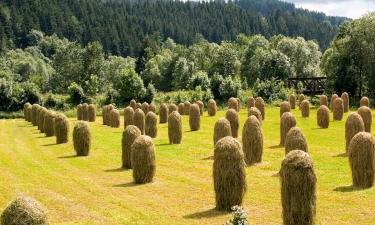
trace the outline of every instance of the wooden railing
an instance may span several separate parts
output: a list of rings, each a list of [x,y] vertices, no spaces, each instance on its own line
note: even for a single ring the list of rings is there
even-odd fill
[[[310,95],[314,95],[323,94],[325,89],[326,77],[312,77],[310,78],[289,78],[287,82],[288,87],[291,88],[297,89],[298,88],[298,84],[300,81],[303,85],[304,89],[303,94]]]

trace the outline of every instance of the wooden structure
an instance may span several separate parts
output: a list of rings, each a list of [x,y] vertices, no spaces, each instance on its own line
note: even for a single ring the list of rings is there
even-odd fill
[[[326,77],[311,77],[309,78],[289,78],[287,82],[288,87],[291,88],[298,89],[298,83],[301,82],[304,88],[303,94],[308,95],[316,95],[323,94],[325,89]]]

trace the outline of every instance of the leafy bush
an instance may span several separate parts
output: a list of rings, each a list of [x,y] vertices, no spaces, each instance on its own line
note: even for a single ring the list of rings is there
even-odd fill
[[[213,96],[210,90],[203,90],[199,87],[197,87],[196,90],[171,92],[165,93],[158,92],[155,97],[154,100],[155,104],[160,105],[158,104],[165,103],[173,103],[177,104],[183,102],[188,101],[192,103],[197,101],[200,100],[204,102],[204,103],[208,102],[209,99],[213,98]]]
[[[234,206],[232,207],[233,213],[232,211],[233,218],[226,223],[226,225],[244,225],[248,224],[248,220],[247,218],[248,216],[245,210],[240,206]]]
[[[220,91],[220,99],[225,101],[231,97],[239,97],[241,90],[241,81],[238,79],[233,79],[229,76],[227,77],[226,77],[220,85],[219,91]]]
[[[68,98],[68,100],[71,104],[76,105],[77,105],[84,102],[85,98],[84,92],[81,86],[74,82],[68,87],[69,100]]]
[[[189,79],[189,84],[188,86],[190,90],[194,90],[195,88],[199,86],[203,89],[209,89],[210,87],[210,81],[206,72],[202,71],[196,71]]]
[[[38,88],[33,84],[29,82],[20,83],[6,80],[4,79],[0,79],[0,111],[14,111],[21,110],[26,102],[30,102],[31,104],[36,103],[40,101],[39,92]]]
[[[57,100],[53,94],[49,93],[45,99],[43,103],[44,106],[48,108],[54,108],[57,104]]]
[[[224,79],[223,76],[217,73],[216,73],[212,76],[211,81],[211,87],[212,93],[215,99],[219,99],[220,97],[220,86],[223,82]]]
[[[138,101],[142,100],[142,99],[145,95],[146,90],[145,90],[142,78],[133,70],[135,69],[125,69],[121,71],[121,72],[116,83],[114,83],[114,88],[119,92],[118,99],[115,101],[124,104],[129,102],[133,99]]]
[[[282,100],[286,100],[288,96],[291,91],[287,88],[285,86],[284,82],[278,80],[274,78],[272,78],[268,80],[260,81],[258,78],[254,85],[253,90],[254,95],[257,96],[262,97],[266,102],[271,103],[275,101]]]
[[[142,100],[144,102],[146,102],[151,103],[153,100],[157,92],[153,84],[151,83],[149,83],[146,89],[145,95],[144,96]]]

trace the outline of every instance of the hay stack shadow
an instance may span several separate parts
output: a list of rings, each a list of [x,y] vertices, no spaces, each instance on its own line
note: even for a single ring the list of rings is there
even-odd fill
[[[231,213],[229,212],[223,211],[219,211],[214,208],[210,209],[194,213],[183,216],[184,218],[189,219],[195,219],[208,218],[212,218],[218,216],[229,214]]]

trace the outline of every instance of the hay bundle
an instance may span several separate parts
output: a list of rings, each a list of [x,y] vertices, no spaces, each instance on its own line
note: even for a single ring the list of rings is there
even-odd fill
[[[68,119],[67,118],[64,114],[58,113],[60,114],[55,115],[54,126],[54,131],[56,138],[56,144],[58,144],[67,143],[68,141],[69,123]]]
[[[364,123],[365,129],[365,131],[371,133],[372,116],[372,113],[370,108],[366,106],[363,106],[358,109],[358,113],[362,118]]]
[[[238,115],[237,111],[233,109],[229,109],[226,113],[226,118],[230,123],[231,127],[231,131],[232,137],[236,138],[238,137],[239,121]]]
[[[46,135],[46,137],[49,137],[54,136],[54,127],[55,113],[51,112],[53,111],[49,111],[45,114],[44,125],[44,131]]]
[[[258,108],[261,113],[262,117],[262,120],[266,119],[265,118],[265,104],[264,100],[260,97],[257,97],[255,101],[255,107]]]
[[[91,122],[95,122],[96,118],[96,109],[95,105],[91,104],[88,107],[88,121]]]
[[[306,96],[305,98],[304,94],[300,94],[298,97],[298,104],[299,108],[301,104],[305,99],[306,101]]]
[[[290,105],[291,109],[295,109],[296,103],[296,96],[293,94],[291,94],[288,99],[288,101]]]
[[[300,105],[300,108],[302,117],[306,118],[309,117],[310,108],[310,104],[308,100],[303,100]]]
[[[114,128],[116,128],[120,127],[120,112],[116,109],[114,109],[110,111],[110,126]]]
[[[208,115],[211,116],[215,116],[217,111],[217,106],[215,100],[211,99],[208,102]]]
[[[89,154],[90,149],[91,145],[91,133],[89,127],[87,123],[83,121],[78,121],[75,126],[73,130],[73,141],[74,149],[76,152],[78,157],[79,156],[88,156]]]
[[[146,102],[144,102],[143,104],[142,102],[141,109],[144,113],[146,116],[149,110],[149,104]]]
[[[102,119],[103,125],[107,125],[106,117],[107,109],[108,106],[106,105],[105,104],[102,108]]]
[[[252,115],[256,117],[259,121],[261,125],[262,123],[262,115],[258,108],[254,107],[252,107],[248,109],[248,117],[252,116]]]
[[[320,95],[320,106],[327,106],[328,108],[328,99],[326,95]]]
[[[214,142],[214,147],[218,141],[223,138],[227,136],[232,136],[231,131],[231,126],[229,121],[225,118],[221,118],[215,123],[214,130],[214,134],[213,138]]]
[[[199,101],[196,102],[196,103],[199,107],[200,111],[200,115],[203,115],[204,111],[204,103],[203,102],[199,100]]]
[[[338,95],[337,94],[333,94],[331,97],[331,101],[330,102],[332,111],[334,106],[334,102],[338,97]]]
[[[14,200],[6,207],[1,216],[1,225],[45,225],[49,224],[47,216],[47,211],[45,207],[40,203],[31,197],[23,196],[24,197],[19,197]]]
[[[164,103],[163,102],[160,106],[159,112],[159,116],[160,120],[159,118],[161,124],[163,123],[167,123],[168,116],[169,114],[168,112],[168,108],[166,104]]]
[[[250,97],[247,102],[247,107],[248,109],[252,107],[255,107],[255,99],[252,97]]]
[[[238,100],[236,98],[232,97],[230,99],[229,97],[228,104],[228,109],[233,109],[237,111],[238,113],[239,109]]]
[[[317,123],[320,128],[328,128],[329,126],[330,119],[330,115],[328,107],[325,105],[321,105],[317,111]]]
[[[231,137],[225,137],[220,139],[215,146],[214,153],[213,174],[216,206],[216,210],[227,211],[231,210],[231,207],[237,205],[241,205],[247,188],[246,179],[246,174],[244,156],[240,143],[235,139]]]
[[[44,129],[44,124],[45,114],[49,113],[48,112],[48,111],[45,107],[41,107],[39,110],[38,117],[38,128],[42,134],[43,133],[45,132]]]
[[[243,150],[245,157],[245,161],[248,166],[250,166],[256,163],[260,163],[262,161],[263,149],[263,136],[261,128],[261,126],[258,119],[254,116],[250,116],[246,121],[243,128],[242,132],[242,136]]]
[[[188,101],[187,100],[184,104],[184,115],[189,115],[191,103]]]
[[[144,112],[140,109],[138,108],[137,110],[136,108],[133,119],[134,125],[138,127],[140,130],[142,135],[145,134],[145,116]]]
[[[145,119],[145,134],[151,137],[151,138],[155,138],[157,135],[157,118],[156,114],[152,112],[148,112]]]
[[[241,108],[241,102],[240,98],[236,98],[236,99],[238,103],[238,107],[237,112],[239,112]]]
[[[290,129],[296,126],[296,120],[292,113],[288,112],[285,112],[282,116],[280,120],[281,120],[280,125],[280,146],[284,146],[286,137]]]
[[[184,103],[179,103],[178,106],[178,112],[180,115],[184,115]]]
[[[156,108],[155,104],[151,103],[149,105],[148,111],[150,111],[156,113]]]
[[[196,131],[200,129],[200,110],[198,105],[197,104],[193,104],[190,106],[189,119],[189,123],[191,131]]]
[[[131,146],[136,138],[141,135],[141,132],[136,126],[132,125],[128,125],[123,132],[122,137],[122,168],[127,169],[131,169]]]
[[[82,104],[79,104],[77,107],[76,114],[77,120],[83,120],[83,113]]]
[[[343,119],[344,109],[343,100],[340,98],[336,98],[333,103],[333,119],[336,120],[341,121]]]
[[[27,120],[28,122],[32,122],[32,105],[31,105],[27,107],[26,106],[26,110]]]
[[[290,103],[285,101],[281,103],[280,106],[280,117],[282,116],[284,112],[290,112],[291,110],[291,105],[289,104]]]
[[[142,108],[142,104],[141,103],[137,103],[136,105],[136,109],[141,109]]]
[[[114,110],[114,106],[111,104],[108,105],[104,107],[103,108],[103,125],[106,125],[111,126],[110,112],[111,112],[113,108]]]
[[[316,209],[316,176],[314,170],[313,162],[308,153],[300,150],[293,150],[287,154],[285,158],[282,162],[280,173],[281,193],[283,224],[286,225],[315,225]]]
[[[346,148],[346,153],[348,154],[349,149],[349,145],[351,140],[357,133],[366,131],[365,130],[364,123],[361,116],[357,113],[351,113],[348,117],[345,124],[345,130]]]
[[[176,111],[174,111],[169,115],[168,120],[168,133],[169,143],[172,144],[179,144],[181,143],[182,135],[182,120],[181,115]]]
[[[28,108],[31,108],[32,107],[30,103],[26,102],[28,103],[25,103],[23,107],[23,111],[24,117],[26,121],[31,121],[29,119],[28,112]]]
[[[360,101],[360,107],[365,106],[369,107],[370,103],[369,98],[367,97],[362,97]]]
[[[174,111],[178,111],[178,109],[176,105],[172,103],[170,105],[169,103],[168,110],[168,115]]]
[[[342,93],[341,97],[343,101],[344,108],[344,112],[348,112],[349,110],[349,96],[347,92],[343,92],[345,93]]]
[[[38,110],[40,107],[41,106],[37,104],[33,104],[32,106],[31,121],[33,126],[37,126],[38,122]]]
[[[133,118],[134,120],[134,113],[135,113],[133,108],[129,106],[124,109],[124,128],[125,128],[130,125],[133,125],[134,123]]]
[[[85,104],[82,104],[82,120],[87,121],[89,120],[89,115],[88,111],[89,105],[87,103],[83,103]]]
[[[306,139],[299,127],[292,127],[287,134],[285,141],[285,155],[287,155],[290,151],[295,150],[301,150],[305,152],[308,152],[308,147]]]
[[[142,184],[152,182],[155,174],[156,165],[155,160],[155,152],[154,145],[151,138],[148,136],[142,135],[137,137],[133,143],[131,147],[131,164],[133,171],[133,176],[134,182],[138,184]]]
[[[129,104],[129,106],[133,108],[134,112],[137,108],[137,104],[135,100],[133,99],[132,99]]]
[[[366,132],[360,132],[353,137],[350,143],[349,149],[349,160],[352,173],[352,179],[354,187],[363,188],[369,188],[374,185],[375,167],[375,141],[371,134]]]

